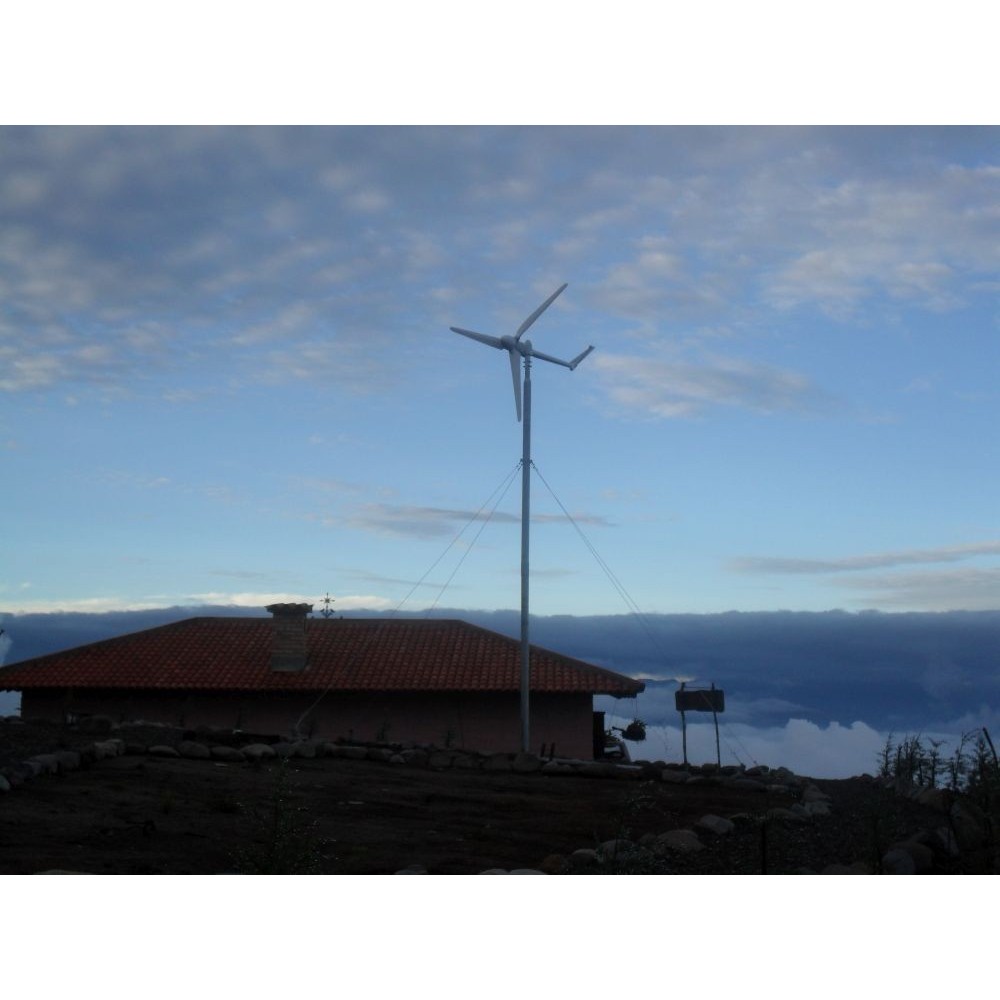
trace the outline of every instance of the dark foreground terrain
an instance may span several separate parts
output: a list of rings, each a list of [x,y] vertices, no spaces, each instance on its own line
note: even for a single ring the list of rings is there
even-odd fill
[[[860,863],[874,873],[890,844],[942,823],[941,817],[869,779],[814,782],[830,799],[831,814],[800,822],[761,821],[770,808],[789,808],[799,792],[761,791],[710,783],[679,785],[656,781],[432,769],[341,758],[291,759],[258,764],[166,758],[137,753],[100,760],[63,775],[42,775],[0,796],[0,873],[25,874],[55,869],[104,874],[172,874],[312,872],[330,874],[385,874],[420,865],[431,874],[472,874],[488,869],[543,868],[548,871],[647,872],[669,874],[790,873]],[[568,860],[573,851],[616,839],[632,841],[695,825],[704,814],[736,818],[734,830],[721,836],[699,831],[704,849],[687,855],[667,850],[583,867]],[[0,726],[0,763],[82,740],[77,733],[17,725]],[[934,871],[962,870],[959,862],[936,857]]]

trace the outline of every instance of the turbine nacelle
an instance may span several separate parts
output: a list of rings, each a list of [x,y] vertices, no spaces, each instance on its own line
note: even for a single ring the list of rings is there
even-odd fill
[[[539,317],[566,288],[568,284],[563,284],[530,315],[524,321],[513,336],[495,337],[456,327],[449,328],[454,332],[498,349],[506,350],[509,354],[518,422],[522,416],[521,409],[522,385],[520,367],[520,358],[538,358],[574,370],[581,361],[594,349],[592,344],[571,361],[563,360],[534,350],[531,340],[521,340],[522,336]]]

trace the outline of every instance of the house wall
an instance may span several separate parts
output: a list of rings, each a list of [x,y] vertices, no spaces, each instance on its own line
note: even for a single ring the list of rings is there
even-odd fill
[[[298,721],[300,735],[320,739],[380,740],[448,745],[487,752],[508,752],[520,749],[520,702],[518,693],[328,693],[315,704],[316,696],[284,693],[234,693],[150,691],[106,691],[81,689],[25,691],[22,698],[21,717],[63,720],[69,715],[103,714],[118,722],[142,720],[186,727],[209,726],[291,736]],[[550,694],[536,693],[530,703],[531,748],[535,752],[554,743],[557,755],[590,759],[593,755],[591,694]]]

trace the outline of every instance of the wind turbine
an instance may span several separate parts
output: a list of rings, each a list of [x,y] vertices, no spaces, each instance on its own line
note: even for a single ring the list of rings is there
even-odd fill
[[[508,353],[511,367],[517,417],[522,424],[521,586],[520,652],[521,656],[520,689],[521,724],[521,749],[526,753],[529,749],[530,730],[529,721],[530,660],[529,631],[529,557],[531,430],[531,360],[536,358],[566,367],[572,371],[595,348],[591,345],[569,362],[535,350],[530,340],[521,340],[524,334],[567,287],[564,283],[523,321],[513,336],[494,337],[458,327],[450,327],[452,331]],[[523,358],[523,392],[521,372]]]

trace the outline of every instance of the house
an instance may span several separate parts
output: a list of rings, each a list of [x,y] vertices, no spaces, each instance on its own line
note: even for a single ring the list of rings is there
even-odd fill
[[[518,641],[459,620],[312,619],[310,604],[274,604],[267,608],[272,618],[197,617],[0,667],[0,689],[22,692],[22,717],[64,721],[88,715],[106,715],[117,721],[144,720],[188,727],[209,726],[328,739],[410,741],[488,751],[513,751],[520,746],[520,650]],[[531,647],[531,739],[533,747],[554,744],[556,754],[592,758],[601,714],[592,712],[594,694],[633,697],[645,688],[639,681],[539,647]]]

